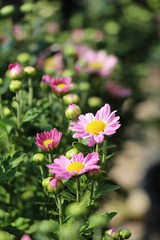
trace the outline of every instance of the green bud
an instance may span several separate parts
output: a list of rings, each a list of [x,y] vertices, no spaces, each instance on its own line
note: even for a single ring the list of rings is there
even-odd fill
[[[80,100],[78,95],[73,93],[74,94],[71,93],[69,94],[67,94],[63,96],[63,99],[64,103],[69,104],[73,103],[77,104]]]
[[[47,188],[48,192],[57,193],[61,192],[64,188],[64,186],[62,180],[55,176],[53,177],[51,177],[48,184]]]
[[[77,53],[76,52],[75,47],[73,45],[69,44],[67,44],[64,49],[64,55],[68,56],[66,57],[73,56]]]
[[[113,240],[118,240],[119,236],[118,238],[118,234],[115,229],[113,229],[113,228],[108,230],[105,232],[106,238],[108,236],[112,237]]]
[[[12,80],[10,83],[9,87],[10,91],[15,93],[21,90],[22,88],[22,82],[18,80]]]
[[[33,156],[33,161],[38,164],[44,163],[45,157],[43,153],[38,153]]]
[[[68,77],[68,76],[72,77],[74,75],[74,71],[70,69],[66,69],[63,73],[63,76]]]
[[[22,5],[21,4],[20,11],[24,13],[28,13],[32,11],[33,9],[33,4],[31,3],[26,3]]]
[[[44,179],[43,178],[42,185],[45,189],[47,189],[49,182],[51,178],[52,177],[48,177]]]
[[[15,6],[13,5],[7,5],[3,7],[0,9],[0,14],[1,16],[5,16],[5,17],[9,16],[13,14],[15,10]]]
[[[131,234],[130,230],[123,228],[124,229],[120,229],[118,233],[121,238],[124,239],[128,239],[131,235]]]
[[[8,107],[4,106],[6,107],[3,107],[3,113],[4,117],[8,117],[11,116],[12,112],[11,111]]]
[[[26,66],[24,69],[24,72],[27,73],[28,76],[32,77],[36,76],[36,69],[34,67],[30,66]]]
[[[0,78],[0,87],[4,86],[3,85],[3,80],[4,79]]]
[[[79,106],[75,104],[70,104],[67,108],[65,112],[66,117],[71,120],[73,120],[77,119],[77,117],[81,114],[81,110]]]
[[[106,226],[107,220],[106,222],[106,217],[104,215],[94,214],[95,215],[91,215],[89,219],[89,221],[91,225],[92,226],[97,228],[101,228]]]
[[[94,96],[92,98],[91,96],[88,100],[88,105],[91,107],[100,107],[102,104],[102,99],[98,97]]]
[[[75,148],[71,148],[73,149],[68,150],[65,155],[68,159],[71,159],[73,154],[78,154],[78,150]]]
[[[24,64],[29,62],[30,58],[30,54],[26,52],[24,52],[20,53],[17,57],[17,59],[20,63],[24,63]]]
[[[86,82],[81,82],[79,85],[79,89],[82,91],[88,91],[90,88],[90,84]]]
[[[75,202],[70,204],[69,204],[66,209],[66,211],[67,215],[71,215],[71,216],[76,218],[85,216],[87,214],[88,210],[86,207],[87,206],[82,205],[81,203]]]

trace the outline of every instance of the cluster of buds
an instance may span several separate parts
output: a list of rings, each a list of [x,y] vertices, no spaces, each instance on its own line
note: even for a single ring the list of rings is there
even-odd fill
[[[113,229],[110,229],[105,232],[105,237],[104,235],[103,240],[118,240],[129,239],[131,235],[131,234],[130,230],[124,228],[119,230],[120,231],[116,231],[116,230],[112,228]]]

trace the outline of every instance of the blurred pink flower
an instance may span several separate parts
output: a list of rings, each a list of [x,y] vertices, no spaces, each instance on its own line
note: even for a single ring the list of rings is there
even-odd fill
[[[12,63],[8,65],[8,69],[9,75],[11,79],[15,79],[17,80],[22,78],[24,74],[24,71],[22,65],[18,63]]]
[[[75,42],[82,42],[83,41],[85,37],[85,33],[84,29],[80,28],[76,28],[78,29],[74,29],[71,33],[71,39]]]
[[[52,78],[49,74],[46,74],[42,76],[42,82],[50,84],[49,83],[51,82]]]
[[[55,128],[50,131],[45,131],[41,133],[37,133],[36,136],[36,140],[35,144],[41,149],[45,151],[51,151],[59,145],[62,135],[62,132],[60,132]]]
[[[115,116],[115,111],[111,112],[111,109],[109,104],[105,104],[100,110],[98,110],[95,116],[91,113],[88,113],[84,115],[81,114],[78,118],[78,122],[71,122],[71,126],[69,129],[75,132],[73,135],[73,138],[77,138],[88,139],[88,146],[93,146],[97,143],[102,143],[104,140],[104,136],[108,136],[113,135],[120,126],[119,121],[120,116]]]
[[[69,92],[69,91],[73,85],[71,81],[73,80],[69,77],[61,77],[59,78],[52,78],[51,83],[50,81],[50,86],[55,93],[63,94]]]
[[[32,240],[32,239],[28,234],[24,234],[21,238],[20,240]]]
[[[106,87],[106,88],[110,95],[114,97],[123,98],[131,96],[133,92],[131,88],[124,87],[116,83],[109,81],[111,82],[107,82]]]
[[[86,157],[84,157],[83,153],[73,154],[71,159],[69,159],[63,155],[58,158],[57,158],[53,161],[55,162],[46,166],[51,170],[48,171],[57,175],[55,176],[57,176],[63,179],[68,179],[72,177],[72,176],[81,175],[91,170],[101,168],[97,164],[99,160],[99,156],[97,152],[91,152],[93,153],[89,153]]]

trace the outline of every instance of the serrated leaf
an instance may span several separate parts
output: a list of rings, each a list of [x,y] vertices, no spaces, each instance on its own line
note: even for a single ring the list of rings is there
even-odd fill
[[[33,109],[28,110],[24,116],[22,120],[22,123],[29,122],[33,120],[39,116],[41,112],[40,110],[36,108],[31,108]]]

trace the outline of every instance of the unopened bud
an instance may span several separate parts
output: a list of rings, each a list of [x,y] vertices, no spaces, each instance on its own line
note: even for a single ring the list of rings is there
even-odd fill
[[[44,162],[45,158],[44,154],[42,153],[38,153],[33,156],[33,160],[35,163],[40,164]]]
[[[79,106],[75,104],[70,104],[67,108],[65,112],[66,117],[71,120],[73,120],[77,119],[77,117],[81,114],[81,110]]]
[[[76,218],[78,217],[82,217],[86,215],[88,211],[89,210],[85,207],[87,206],[82,205],[81,203],[75,202],[70,204],[67,206],[67,207],[66,211],[67,215],[71,215],[71,216]]]
[[[90,224],[94,227],[98,227],[99,228],[107,226],[106,225],[106,217],[104,215],[94,214],[95,215],[91,215],[89,219]]]
[[[18,54],[17,59],[20,63],[24,64],[28,63],[31,57],[29,53],[27,52],[20,52],[22,53]]]
[[[62,191],[64,187],[62,180],[55,176],[55,177],[50,178],[47,188],[47,189],[49,192],[58,193]]]
[[[32,11],[33,9],[33,4],[31,3],[27,3],[23,4],[20,8],[21,12],[26,13],[28,13]]]
[[[4,117],[8,117],[11,116],[11,111],[8,107],[4,106],[6,107],[3,107],[3,113]]]
[[[12,80],[18,79],[22,79],[22,78],[24,75],[24,71],[22,66],[20,65],[22,64],[16,63],[11,63],[13,64],[9,64],[8,68],[9,76]]]
[[[28,76],[30,77],[34,77],[36,74],[36,69],[34,67],[30,66],[26,66],[24,69],[24,72],[27,73]]]
[[[15,93],[21,90],[22,88],[22,82],[18,80],[12,80],[10,83],[9,87],[10,91]]]
[[[74,154],[78,154],[78,150],[75,148],[71,148],[73,149],[68,150],[65,155],[68,159],[71,159],[73,155]]]
[[[98,97],[94,96],[92,98],[91,96],[88,100],[88,105],[91,107],[100,107],[102,104],[102,99]]]
[[[120,229],[118,233],[121,238],[124,239],[128,239],[131,235],[131,234],[130,230],[123,228],[124,229]]]
[[[15,10],[15,6],[13,5],[7,5],[3,7],[2,7],[0,11],[0,15],[6,17],[7,17],[13,14]]]
[[[100,174],[100,169],[94,169],[87,172],[87,176],[89,179],[98,180],[96,179],[100,176],[101,172]]]
[[[73,45],[69,44],[67,44],[64,49],[64,54],[69,57],[70,56],[74,56],[76,53],[75,47]]]
[[[107,230],[105,233],[106,237],[109,236],[113,238],[113,240],[118,240],[118,234],[115,229],[112,228],[112,229]]]
[[[69,104],[73,103],[77,104],[80,100],[78,95],[73,93],[74,94],[70,93],[72,94],[67,94],[63,96],[63,99],[64,103]]]

